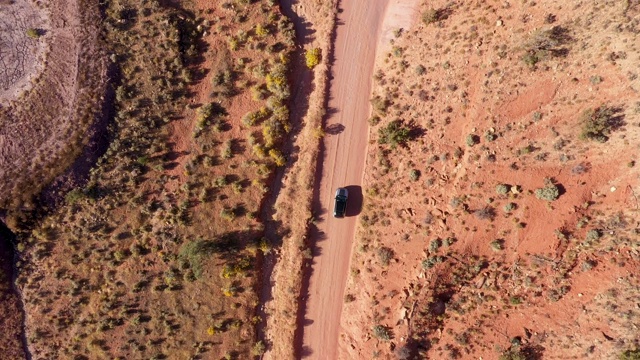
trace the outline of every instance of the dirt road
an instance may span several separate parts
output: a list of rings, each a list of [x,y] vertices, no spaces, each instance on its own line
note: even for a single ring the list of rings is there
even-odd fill
[[[322,239],[318,239],[309,287],[304,324],[302,353],[305,358],[320,359],[339,359],[338,340],[344,290],[348,274],[356,221],[362,202],[362,192],[361,187],[368,136],[368,119],[370,108],[371,81],[376,51],[388,0],[355,0],[342,2],[338,18],[335,48],[335,61],[333,65],[328,113],[332,114],[327,122],[320,194],[320,216],[322,221],[318,224]],[[333,195],[337,187],[348,187],[350,196],[347,217],[343,219],[333,219]]]

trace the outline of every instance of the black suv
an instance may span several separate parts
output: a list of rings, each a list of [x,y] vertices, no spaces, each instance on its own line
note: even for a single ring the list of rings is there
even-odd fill
[[[336,192],[335,198],[334,213],[334,217],[341,218],[345,217],[348,197],[348,190],[345,188],[338,188]]]

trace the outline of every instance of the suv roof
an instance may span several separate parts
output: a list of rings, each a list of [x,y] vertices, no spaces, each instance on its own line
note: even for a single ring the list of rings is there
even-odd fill
[[[334,213],[334,217],[338,218],[342,218],[346,215],[346,211],[348,196],[348,190],[345,188],[337,188],[335,196]]]

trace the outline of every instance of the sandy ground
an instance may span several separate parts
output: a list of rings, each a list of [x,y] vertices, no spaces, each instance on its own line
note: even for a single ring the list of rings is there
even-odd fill
[[[17,0],[11,3],[0,2],[0,101],[4,102],[12,100],[31,87],[31,82],[44,68],[43,57],[47,47],[47,41],[39,41],[42,39],[33,39],[27,36],[27,29],[38,29],[42,31],[50,27],[46,12],[26,0]]]
[[[638,216],[637,210],[638,178],[637,153],[639,116],[637,67],[627,61],[637,58],[638,6],[628,7],[578,3],[529,2],[520,4],[429,1],[420,10],[449,9],[440,23],[417,24],[394,40],[393,48],[376,63],[374,93],[392,101],[382,122],[371,130],[372,141],[391,120],[400,119],[425,132],[398,149],[369,143],[364,183],[364,208],[359,216],[355,246],[346,291],[351,300],[343,305],[339,350],[342,359],[497,359],[515,340],[523,343],[522,349],[543,353],[535,359],[617,359],[624,350],[638,348],[637,330]],[[570,34],[566,57],[548,58],[532,70],[521,58],[531,38],[554,26],[566,27]],[[583,111],[605,105],[619,107],[621,124],[604,144],[580,139]],[[553,203],[536,198],[535,191],[544,185],[547,176],[562,186],[562,194]],[[502,196],[495,188],[501,182],[522,188]],[[482,216],[480,209],[494,209],[493,221]],[[478,143],[469,145],[470,134],[478,135]],[[373,331],[375,325],[383,327],[388,333]]]
[[[337,36],[335,42],[335,61],[333,66],[328,109],[329,118],[326,125],[325,155],[322,167],[322,177],[320,191],[320,206],[313,212],[322,220],[318,223],[319,235],[316,243],[305,318],[303,353],[304,358],[327,359],[343,358],[344,350],[337,347],[345,283],[347,278],[356,218],[362,205],[362,181],[368,137],[368,119],[370,112],[371,77],[379,38],[386,38],[398,24],[410,19],[411,7],[407,3],[380,1],[375,2],[357,1],[343,3],[338,19]],[[337,187],[347,187],[350,194],[349,206],[346,219],[336,219],[332,216],[333,196]]]

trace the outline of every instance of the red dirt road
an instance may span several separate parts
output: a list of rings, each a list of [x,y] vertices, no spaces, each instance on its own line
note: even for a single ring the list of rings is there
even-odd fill
[[[348,274],[356,221],[362,201],[361,187],[368,137],[368,119],[370,111],[371,81],[376,51],[388,0],[355,0],[342,2],[342,11],[338,16],[335,50],[335,61],[332,67],[332,77],[328,113],[332,114],[327,122],[320,194],[321,214],[322,221],[317,225],[323,237],[317,240],[317,255],[313,261],[303,336],[303,357],[314,359],[339,359],[338,340],[345,285]],[[333,196],[337,187],[349,187],[350,199],[346,219],[333,219]]]

